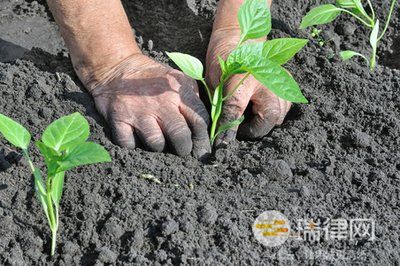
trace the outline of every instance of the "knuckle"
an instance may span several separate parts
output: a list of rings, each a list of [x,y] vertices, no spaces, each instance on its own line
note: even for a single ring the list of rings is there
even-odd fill
[[[201,128],[207,128],[210,123],[210,118],[208,112],[204,106],[202,105],[201,105],[194,109],[195,117],[193,122]]]
[[[234,120],[239,118],[241,113],[243,112],[241,107],[239,105],[232,103],[226,103],[223,108],[221,119],[221,121],[228,122],[231,120]]]
[[[239,111],[243,109],[243,105],[244,105],[242,96],[238,91],[229,98],[225,101],[224,106],[227,109]],[[247,107],[247,104],[246,105]]]
[[[182,141],[188,138],[190,138],[191,134],[191,133],[188,127],[182,123],[172,126],[168,129],[170,137],[178,141]]]

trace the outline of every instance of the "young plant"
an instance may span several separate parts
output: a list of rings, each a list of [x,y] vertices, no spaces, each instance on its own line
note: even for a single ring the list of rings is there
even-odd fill
[[[39,200],[42,206],[51,230],[51,255],[54,255],[55,251],[57,233],[59,222],[60,204],[63,188],[65,172],[77,166],[102,162],[110,162],[111,159],[107,151],[101,146],[95,143],[87,141],[89,134],[89,125],[86,119],[78,113],[60,118],[49,125],[43,133],[41,141],[35,141],[36,146],[44,158],[45,163],[47,167],[47,176],[46,181],[42,179],[41,171],[35,166],[28,153],[28,148],[31,141],[31,135],[23,126],[0,113],[0,133],[13,145],[21,149],[24,156],[33,174],[36,193]]]
[[[324,46],[326,41],[325,40],[321,35],[322,30],[315,28],[313,28],[311,32],[311,37],[317,42],[320,47],[323,47]]]
[[[187,75],[201,82],[206,89],[211,106],[211,118],[212,122],[210,134],[210,140],[212,145],[217,136],[224,131],[240,124],[244,119],[243,117],[225,124],[218,126],[218,121],[221,115],[224,101],[231,97],[249,76],[252,76],[279,97],[290,102],[301,103],[308,103],[307,99],[302,94],[298,84],[293,78],[288,71],[281,66],[287,62],[300,50],[307,44],[308,40],[291,38],[276,39],[269,41],[254,43],[245,43],[251,39],[257,39],[265,37],[271,32],[271,14],[269,9],[265,0],[246,0],[239,9],[238,15],[238,19],[241,31],[241,36],[236,48],[225,60],[219,56],[218,58],[222,72],[218,86],[212,91],[207,85],[203,76],[204,67],[198,59],[186,54],[178,53],[167,53],[171,60]],[[224,88],[227,81],[235,74],[245,74],[242,79],[229,94],[224,93]]]
[[[371,72],[375,68],[378,43],[383,37],[387,30],[397,0],[392,0],[389,12],[383,29],[380,34],[380,21],[376,18],[376,14],[373,6],[370,0],[367,0],[370,11],[370,14],[365,10],[361,0],[336,0],[336,5],[331,4],[327,4],[316,7],[309,11],[302,20],[300,27],[300,30],[310,26],[319,25],[329,23],[336,19],[340,14],[345,13],[352,16],[362,24],[371,30],[369,41],[372,49],[368,60],[367,56],[357,52],[349,50],[343,51],[340,54],[343,60],[347,60],[355,56],[359,56],[366,60],[367,64],[369,64]]]

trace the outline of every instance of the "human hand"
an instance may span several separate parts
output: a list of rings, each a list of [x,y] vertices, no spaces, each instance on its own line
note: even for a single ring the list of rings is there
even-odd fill
[[[274,126],[282,123],[291,106],[291,103],[281,99],[274,94],[261,84],[254,77],[250,76],[245,81],[233,95],[225,101],[219,123],[221,125],[240,118],[243,114],[250,102],[252,103],[252,117],[245,123],[239,126],[226,131],[219,135],[214,143],[217,145],[225,144],[235,139],[237,134],[239,138],[246,139],[256,139],[265,136]],[[214,28],[209,45],[207,56],[207,65],[206,78],[211,87],[215,88],[218,85],[221,72],[217,57],[220,56],[225,60],[236,47],[240,38],[240,29],[236,27]],[[245,74],[233,76],[228,82],[223,90],[225,95],[230,93],[240,81]]]
[[[100,74],[96,74],[97,80],[87,82],[86,86],[93,96],[98,110],[108,122],[111,127],[114,139],[117,144],[130,148],[141,146],[150,150],[159,152],[164,151],[168,148],[174,153],[181,156],[188,155],[192,150],[195,157],[200,158],[207,155],[211,150],[207,129],[209,120],[208,113],[198,95],[198,90],[196,82],[185,75],[181,72],[159,63],[140,53],[136,53],[118,64]]]

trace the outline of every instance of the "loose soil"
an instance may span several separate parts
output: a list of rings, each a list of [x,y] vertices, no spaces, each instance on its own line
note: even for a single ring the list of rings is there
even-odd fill
[[[287,67],[299,82],[310,104],[294,105],[283,125],[258,142],[236,142],[228,148],[218,150],[210,163],[201,163],[191,157],[182,158],[172,155],[120,148],[110,141],[108,128],[96,111],[92,100],[75,76],[62,40],[44,2],[4,0],[0,3],[0,70],[0,112],[16,119],[28,127],[37,140],[47,124],[61,116],[79,111],[89,119],[93,133],[91,139],[104,145],[112,155],[113,163],[84,167],[67,173],[56,256],[49,258],[49,233],[45,218],[35,197],[31,175],[19,153],[0,139],[0,265],[41,265],[52,263],[57,265],[130,264],[148,265],[173,264],[212,265],[226,264],[277,265],[398,265],[400,261],[400,150],[400,84],[398,32],[400,28],[398,9],[379,50],[380,64],[372,74],[362,61],[342,62],[337,56],[338,50],[351,49],[368,53],[368,33],[345,15],[331,25],[322,27],[326,43],[322,48],[312,41]],[[167,62],[163,51],[182,51],[204,59],[216,4],[215,0],[157,1],[140,0],[123,2],[143,50],[160,61]],[[306,218],[315,220],[369,218],[375,221],[376,241],[322,240],[316,243],[291,239],[278,248],[265,247],[256,241],[251,230],[254,219],[265,210],[278,210],[288,217],[294,230],[298,219]],[[308,32],[297,30],[301,16],[319,1],[277,0],[273,8],[274,26],[272,37],[294,36],[308,37]],[[387,12],[389,1],[376,1],[380,16]],[[161,180],[161,184],[142,178],[147,173]],[[32,147],[35,159],[39,164],[37,151]]]

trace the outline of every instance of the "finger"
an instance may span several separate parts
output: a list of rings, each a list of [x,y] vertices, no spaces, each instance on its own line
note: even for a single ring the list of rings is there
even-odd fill
[[[209,115],[205,107],[199,98],[195,95],[193,95],[192,99],[188,99],[184,106],[181,108],[181,112],[190,128],[192,132],[192,137],[191,135],[193,146],[192,153],[194,157],[198,159],[203,160],[207,159],[211,153],[211,147],[208,132],[209,119]]]
[[[123,122],[113,121],[111,124],[111,128],[114,141],[117,145],[131,149],[133,149],[136,147],[136,143],[134,134],[134,130],[132,126],[128,124]]]
[[[240,139],[247,140],[251,140],[260,138],[266,135],[273,129],[276,124],[271,118],[265,118],[258,114],[252,118],[250,122],[245,123],[239,128],[238,133],[238,138]]]
[[[219,126],[223,125],[235,120],[239,119],[243,114],[250,100],[252,92],[250,86],[251,84],[246,80],[239,88],[236,92],[223,103],[223,107],[221,116],[218,123]],[[235,140],[238,127],[236,126],[225,131],[218,135],[215,141],[215,146],[223,146],[227,145],[231,141]],[[232,77],[227,85],[226,94],[228,94],[240,81],[243,77],[243,75],[237,75]]]
[[[278,97],[268,90],[262,87],[251,99],[253,106],[252,110],[254,117],[248,122],[240,126],[238,133],[238,137],[241,139],[255,139],[263,137],[269,133],[275,126],[281,124],[290,108],[291,103],[282,99]]]
[[[170,112],[165,112],[165,116],[161,118],[161,126],[168,144],[171,149],[173,153],[177,154],[179,156],[185,156],[190,154],[192,147],[191,132],[183,116],[179,112],[179,110]]]
[[[165,139],[162,131],[157,121],[154,117],[144,117],[139,120],[135,123],[137,133],[141,141],[145,147],[151,151],[158,152],[162,152],[165,148]]]

